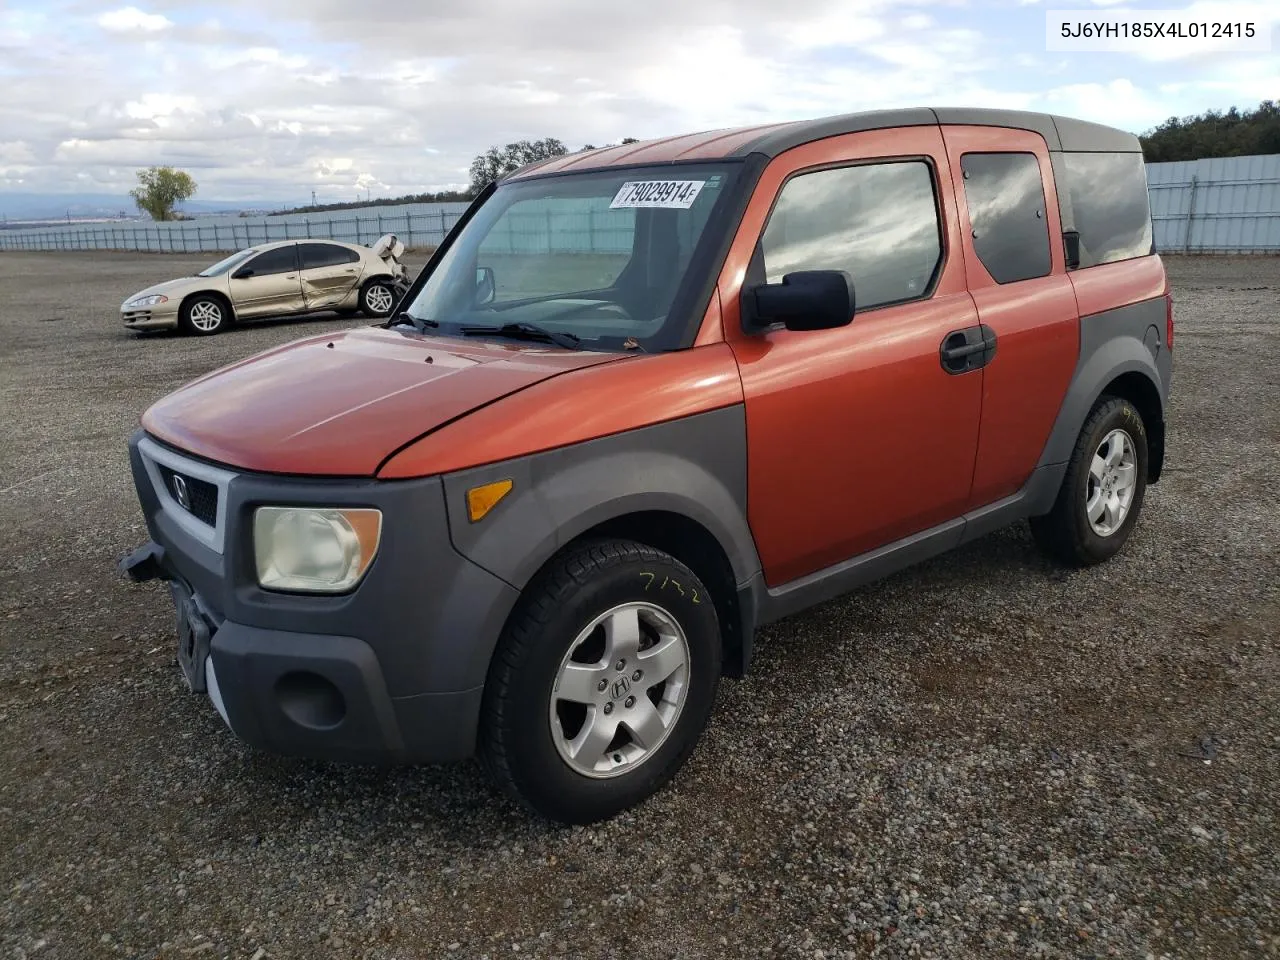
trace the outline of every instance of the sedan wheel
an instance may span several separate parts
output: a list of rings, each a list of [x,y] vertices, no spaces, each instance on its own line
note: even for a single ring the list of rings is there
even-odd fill
[[[215,334],[227,325],[228,311],[224,303],[215,297],[209,296],[200,296],[187,301],[183,306],[180,313],[180,324],[186,332],[203,336]]]
[[[376,318],[388,316],[395,304],[395,293],[388,283],[375,280],[366,285],[361,292],[361,307],[368,316]]]

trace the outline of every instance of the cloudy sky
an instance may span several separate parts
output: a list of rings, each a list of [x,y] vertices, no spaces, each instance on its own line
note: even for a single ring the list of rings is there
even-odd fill
[[[1280,25],[1270,53],[1206,54],[1168,41],[1147,55],[1047,53],[1045,9],[1185,9],[1185,0],[913,0],[402,0],[0,0],[0,192],[122,192],[130,188],[136,168],[160,162],[191,170],[207,200],[295,199],[354,199],[358,190],[386,196],[464,184],[471,157],[489,146],[520,138],[558,137],[571,146],[898,105],[973,105],[1045,110],[1106,122],[1139,132],[1167,118],[1235,104],[1245,108],[1280,95]],[[1206,18],[1258,17],[1280,24],[1280,4],[1195,0]]]

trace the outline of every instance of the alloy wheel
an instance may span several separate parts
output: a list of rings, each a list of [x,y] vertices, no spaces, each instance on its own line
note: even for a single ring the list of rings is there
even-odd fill
[[[217,303],[207,300],[202,300],[192,304],[188,315],[192,326],[203,332],[211,332],[215,330],[221,325],[223,318],[222,310]]]
[[[1086,493],[1086,513],[1093,531],[1100,537],[1112,536],[1123,525],[1132,505],[1137,486],[1137,457],[1134,443],[1130,435],[1123,429],[1114,429],[1107,434],[1097,448],[1090,463]]]
[[[368,288],[365,297],[367,306],[373,311],[380,314],[389,312],[393,306],[394,300],[392,292],[387,286],[376,284]]]
[[[627,773],[655,754],[674,729],[688,693],[690,653],[687,637],[676,619],[661,607],[644,601],[621,604],[597,616],[574,640],[561,663],[550,698],[549,718],[553,740],[562,759],[577,773],[592,778],[608,778]]]

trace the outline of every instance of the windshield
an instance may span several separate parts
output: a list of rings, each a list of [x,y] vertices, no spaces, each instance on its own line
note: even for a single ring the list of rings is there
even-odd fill
[[[257,252],[255,249],[248,249],[231,255],[221,260],[196,275],[202,277],[208,277],[220,275],[232,269]]]
[[[727,192],[737,168],[736,163],[662,165],[616,171],[602,170],[503,184],[464,227],[404,312],[420,320],[439,322],[442,333],[486,336],[487,330],[512,325],[532,325],[555,334],[572,334],[582,349],[667,348],[682,339],[689,317],[677,298],[709,219]]]

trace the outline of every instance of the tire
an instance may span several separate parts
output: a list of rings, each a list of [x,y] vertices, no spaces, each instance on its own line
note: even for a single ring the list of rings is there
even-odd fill
[[[197,295],[184,302],[179,313],[179,325],[185,333],[200,336],[211,336],[224,330],[231,324],[231,311],[226,302],[217,296],[209,295]]]
[[[1139,517],[1147,483],[1148,457],[1147,433],[1141,415],[1130,402],[1120,397],[1102,396],[1087,419],[1072,454],[1056,502],[1048,515],[1030,518],[1031,530],[1036,541],[1052,558],[1068,566],[1081,567],[1107,561],[1124,547]],[[1095,519],[1090,520],[1090,505],[1094,505]],[[1131,467],[1131,472],[1124,470],[1125,463]]]
[[[705,587],[688,567],[661,551],[628,540],[588,542],[550,563],[527,588],[502,635],[489,670],[482,707],[478,755],[494,781],[507,794],[535,814],[567,825],[603,821],[649,797],[668,782],[691,754],[707,722],[721,673],[721,639],[715,607]],[[641,646],[626,646],[632,610]],[[679,661],[681,653],[686,659],[664,680],[653,681]],[[584,737],[573,760],[573,737]],[[584,631],[602,618],[610,620],[584,635]],[[617,645],[610,646],[609,635],[617,634]],[[645,735],[634,735],[629,720]]]
[[[362,313],[371,318],[383,318],[389,316],[397,300],[396,291],[388,278],[373,278],[365,283],[360,292],[359,299],[359,306]]]

